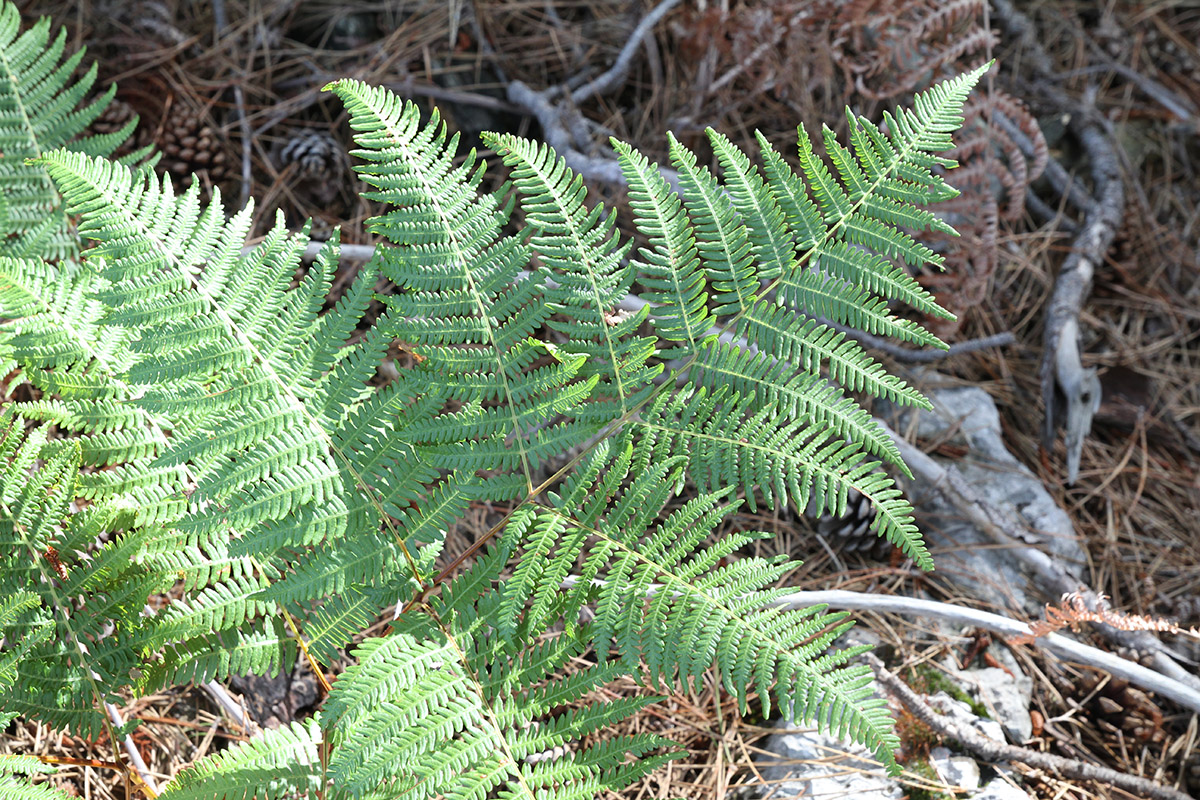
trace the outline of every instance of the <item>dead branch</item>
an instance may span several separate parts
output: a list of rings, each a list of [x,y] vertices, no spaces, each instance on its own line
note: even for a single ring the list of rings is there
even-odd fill
[[[593,80],[571,91],[571,101],[577,105],[594,96],[607,94],[620,88],[624,83],[631,67],[634,54],[654,26],[671,10],[679,4],[680,0],[664,0],[642,19],[634,29],[611,68]]]
[[[137,775],[150,792],[157,794],[157,786],[130,733],[126,734],[121,741],[127,756]],[[113,703],[105,701],[104,706],[111,722],[118,729],[124,726],[125,722],[122,717],[119,710]]]
[[[937,713],[919,696],[896,676],[887,670],[878,658],[869,653],[864,655],[880,683],[914,715],[939,735],[956,740],[976,757],[992,763],[1008,761],[1022,763],[1070,779],[1080,779],[1121,788],[1138,796],[1162,800],[1189,800],[1189,796],[1174,789],[1140,777],[1123,773],[1100,766],[999,742],[958,724],[950,718]]]
[[[1083,369],[1080,359],[1081,338],[1078,326],[1082,305],[1090,293],[1095,267],[1102,261],[1121,223],[1124,209],[1124,190],[1115,151],[1095,114],[1086,114],[1071,121],[1089,156],[1097,198],[1096,204],[1086,215],[1071,252],[1060,270],[1046,314],[1043,355],[1040,372],[1045,413],[1042,435],[1043,448],[1051,448],[1055,435],[1055,384],[1065,399],[1065,420],[1069,485],[1077,479],[1083,440],[1090,430],[1091,419],[1100,402],[1100,388],[1095,369]]]
[[[1068,483],[1076,481],[1083,440],[1089,434],[1092,416],[1099,403],[1100,387],[1095,371],[1082,368],[1079,316],[1091,289],[1095,267],[1104,257],[1122,220],[1124,209],[1124,190],[1117,156],[1102,119],[1089,102],[1081,104],[1068,97],[1057,85],[1058,78],[1053,63],[1040,44],[1029,20],[1007,0],[994,2],[994,19],[1025,47],[1025,57],[1039,76],[1037,88],[1070,114],[1070,126],[1089,157],[1093,179],[1095,203],[1086,212],[1070,253],[1060,270],[1045,317],[1043,354],[1039,371],[1044,408],[1042,447],[1051,449],[1059,422],[1066,423]],[[1060,409],[1065,412],[1065,420],[1058,419]]]
[[[566,88],[557,85],[538,92],[519,80],[510,81],[507,88],[508,100],[537,119],[543,130],[543,138],[564,160],[568,167],[587,179],[623,186],[626,182],[614,153],[596,157],[580,151],[577,147],[583,147],[581,131],[585,129],[586,122],[576,107],[577,103],[594,96],[616,90],[627,77],[633,55],[655,24],[680,1],[664,0],[637,25],[610,70],[571,92],[567,102],[562,97]],[[675,191],[679,191],[678,177],[673,170],[660,168],[660,172]]]
[[[930,349],[918,350],[900,346],[880,337],[875,336],[824,318],[818,320],[853,339],[866,347],[877,350],[900,362],[909,363],[934,363],[949,357],[978,351],[1007,346],[1015,343],[1016,339],[1010,331],[952,344],[948,350]]]

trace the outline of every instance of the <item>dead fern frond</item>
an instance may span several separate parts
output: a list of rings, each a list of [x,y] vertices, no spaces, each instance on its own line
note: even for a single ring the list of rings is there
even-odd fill
[[[1016,222],[1024,216],[1026,191],[1044,170],[1050,154],[1035,117],[1013,96],[995,88],[972,99],[964,111],[963,137],[952,155],[961,165],[955,175],[955,185],[962,193],[956,200],[938,207],[962,235],[957,239],[940,239],[948,273],[918,275],[922,284],[935,293],[938,303],[954,312],[960,320],[985,297],[998,261],[997,239],[1000,222]],[[856,0],[836,8],[829,49],[846,82],[867,99],[893,99],[916,88],[927,86],[945,72],[959,70],[988,58],[997,39],[984,23],[986,3],[980,0],[882,2],[878,0]],[[961,323],[927,319],[942,337],[952,337]]]
[[[861,0],[838,6],[831,49],[836,63],[842,68],[847,80],[865,97],[880,100],[911,91],[913,87],[931,85],[945,69],[958,67],[971,57],[980,64],[997,41],[994,33],[978,24],[987,4],[981,0],[953,0],[947,3],[918,0],[897,3],[878,0]]]
[[[1030,632],[1010,639],[1011,643],[1024,644],[1032,643],[1035,639],[1069,626],[1073,628],[1080,622],[1090,622],[1106,624],[1118,629],[1128,631],[1155,631],[1200,638],[1200,631],[1195,628],[1185,629],[1165,619],[1143,615],[1133,615],[1111,609],[1106,596],[1100,595],[1095,609],[1090,609],[1081,593],[1074,592],[1063,595],[1059,606],[1045,605],[1046,619],[1030,622]]]

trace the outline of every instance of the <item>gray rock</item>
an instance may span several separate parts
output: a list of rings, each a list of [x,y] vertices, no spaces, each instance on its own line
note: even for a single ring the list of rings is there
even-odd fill
[[[1031,795],[1001,778],[995,778],[986,784],[981,791],[971,796],[971,800],[1033,800]]]
[[[981,780],[981,774],[979,765],[974,759],[967,756],[951,754],[950,750],[944,747],[937,747],[930,752],[930,760],[940,779],[951,786],[969,791],[973,791],[979,788]]]
[[[986,719],[976,716],[967,704],[952,697],[944,691],[939,692],[926,698],[929,705],[946,716],[959,725],[972,729],[981,734],[997,741],[1004,742],[1004,733],[1000,723],[992,719]]]
[[[900,785],[886,776],[884,768],[873,761],[869,752],[861,746],[850,745],[811,730],[799,729],[794,724],[781,721],[775,724],[782,732],[769,736],[763,747],[769,754],[758,759],[757,765],[767,784],[762,787],[761,797],[778,800],[800,797],[817,797],[827,800],[842,798],[864,800],[898,800],[904,793]]]
[[[1005,670],[996,668],[984,668],[951,673],[950,677],[962,686],[970,694],[983,703],[1000,723],[1011,742],[1021,744],[1032,737],[1032,720],[1029,712],[1033,683],[1031,679],[1018,671],[1015,677]]]
[[[964,443],[968,455],[957,459],[936,458],[949,468],[957,470],[986,503],[1014,516],[1033,532],[1029,543],[1047,551],[1069,570],[1078,571],[1086,561],[1068,516],[1055,502],[1037,478],[1007,450],[1002,435],[998,410],[988,394],[977,387],[922,385],[935,411],[905,410],[898,431],[913,425],[919,438]],[[908,488],[918,507],[918,521],[930,547],[938,551],[937,568],[971,591],[974,596],[1001,608],[1018,607],[1038,616],[1042,609],[1027,590],[1028,582],[1018,561],[940,500],[936,493],[924,492],[919,484]],[[924,373],[930,384],[938,379],[935,373]]]

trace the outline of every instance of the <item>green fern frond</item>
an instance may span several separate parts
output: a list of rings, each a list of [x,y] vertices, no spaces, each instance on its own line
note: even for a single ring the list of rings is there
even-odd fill
[[[650,368],[646,362],[654,353],[652,340],[634,335],[648,313],[646,309],[625,314],[615,312],[630,289],[635,271],[622,263],[631,243],[620,244],[614,231],[616,217],[599,206],[589,210],[585,204],[586,188],[581,180],[552,149],[509,134],[484,134],[484,140],[513,170],[512,175],[531,233],[529,247],[558,285],[549,292],[550,301],[568,313],[567,320],[551,320],[548,325],[565,337],[564,348],[587,357],[581,374],[602,376],[595,392],[616,398],[614,410],[597,412],[602,423],[629,411],[646,396],[646,388],[661,368]]]
[[[24,420],[12,414],[11,406],[0,413],[0,553],[0,597],[8,598],[0,611],[3,639],[11,644],[0,661],[0,682],[5,683],[4,711],[29,714],[57,726],[94,738],[109,724],[99,701],[128,683],[137,659],[120,640],[137,635],[145,625],[140,613],[148,597],[167,588],[160,576],[130,560],[140,547],[140,534],[118,535],[84,559],[80,555],[99,538],[119,529],[127,514],[112,506],[94,506],[74,514],[70,513],[81,450],[75,441],[48,443],[43,427],[26,434]],[[66,598],[89,596],[89,614],[69,614],[64,609]]]
[[[0,237],[0,255],[20,255],[35,247],[45,259],[74,258],[79,252],[79,241],[71,233],[56,190],[42,167],[29,161],[57,148],[67,147],[98,156],[108,155],[129,138],[136,124],[136,118],[114,134],[71,142],[104,111],[116,92],[115,85],[89,103],[82,103],[96,81],[97,69],[95,63],[79,78],[74,77],[85,53],[81,50],[63,61],[67,35],[63,28],[51,39],[49,18],[43,18],[22,34],[18,9],[8,2],[0,6],[0,183],[5,211],[4,233],[17,234],[13,240]]]
[[[752,407],[744,400],[720,390],[711,394],[702,389],[692,394],[682,392],[672,397],[665,396],[646,408],[636,426],[655,441],[655,455],[660,458],[679,452],[688,452],[690,463],[689,475],[704,489],[735,486],[745,487],[747,503],[754,507],[754,489],[761,491],[768,501],[791,502],[798,508],[813,508],[815,514],[843,515],[849,489],[856,489],[871,501],[878,512],[871,528],[888,539],[925,570],[934,566],[914,523],[910,506],[893,487],[891,479],[876,469],[878,462],[868,460],[860,445],[805,426],[802,421],[778,424],[778,411],[770,406]]]
[[[853,487],[877,505],[875,528],[923,567],[931,565],[904,501],[874,457],[900,463],[897,449],[848,393],[863,392],[914,405],[925,401],[826,321],[937,347],[936,339],[894,312],[894,302],[934,316],[941,311],[907,269],[939,260],[913,234],[947,227],[921,205],[952,193],[941,177],[949,134],[978,71],[925,94],[881,129],[853,116],[847,145],[826,134],[824,159],[801,130],[799,174],[763,142],[762,166],[712,131],[713,172],[672,137],[682,197],[636,149],[614,142],[645,246],[632,259],[606,207],[588,207],[582,182],[550,148],[506,135],[486,136],[514,178],[503,190],[480,194],[483,166],[439,122],[386,91],[348,80],[330,84],[350,112],[370,197],[389,205],[369,226],[386,240],[331,310],[323,310],[339,269],[336,235],[307,270],[300,263],[310,232],[275,225],[259,245],[242,252],[254,213],[203,203],[197,186],[177,196],[168,180],[93,157],[117,140],[99,136],[59,150],[100,107],[77,108],[92,79],[74,82],[46,23],[19,37],[11,4],[0,9],[0,183],[21,136],[20,192],[0,196],[0,268],[0,366],[41,393],[0,413],[0,623],[7,648],[0,658],[1,719],[18,713],[93,737],[107,726],[102,704],[122,692],[292,668],[300,653],[333,662],[390,606],[398,610],[388,635],[362,640],[315,721],[247,742],[193,767],[167,789],[166,797],[484,797],[568,798],[620,788],[674,755],[657,736],[595,737],[655,698],[595,702],[596,689],[630,672],[657,686],[689,687],[713,666],[744,709],[753,693],[798,718],[866,744],[891,768],[895,736],[854,650],[822,654],[848,624],[842,614],[771,609],[785,564],[735,556],[754,534],[711,535],[738,503],[788,503],[839,513]],[[446,533],[476,503],[509,502],[507,526],[456,573],[445,562]],[[81,268],[64,244],[65,210],[96,245]],[[377,369],[395,341],[415,356],[378,388]],[[395,286],[377,323],[363,322],[381,277]],[[700,494],[666,515],[666,504],[690,479]],[[37,116],[26,125],[3,113],[19,100]],[[173,599],[151,614],[145,601],[171,588]],[[508,233],[519,205],[524,229]],[[81,598],[90,615],[68,613]]]
[[[207,757],[180,772],[158,796],[164,800],[252,800],[276,800],[319,793],[324,783],[318,749],[321,731],[315,721],[304,723],[290,723]]]
[[[619,737],[603,744],[583,745],[584,736],[634,713],[654,699],[649,697],[628,698],[551,716],[551,710],[579,700],[615,675],[612,666],[598,665],[573,672],[560,683],[556,674],[586,649],[586,641],[568,632],[530,648],[531,635],[562,619],[561,601],[541,617],[524,619],[512,638],[492,629],[501,605],[500,575],[513,552],[503,542],[447,586],[424,610],[415,608],[393,623],[394,633],[382,639],[368,639],[354,651],[357,661],[342,675],[322,713],[322,725],[334,747],[328,770],[335,786],[355,797],[386,786],[391,797],[468,797],[498,791],[507,796],[538,798],[589,796],[603,789],[618,789],[675,754],[654,752],[667,743],[655,736]],[[641,761],[636,765],[628,762],[629,754]]]
[[[893,769],[891,750],[898,744],[883,700],[870,700],[870,673],[864,666],[842,667],[851,656],[822,656],[827,645],[848,627],[844,614],[823,614],[821,609],[788,612],[768,607],[781,590],[767,589],[792,565],[745,557],[720,566],[723,559],[755,537],[747,534],[728,535],[714,545],[700,548],[700,543],[737,504],[719,504],[728,491],[702,494],[657,523],[658,514],[678,480],[679,461],[659,457],[667,448],[648,422],[645,436],[622,437],[598,447],[579,473],[595,481],[570,480],[552,505],[513,519],[501,545],[516,549],[519,564],[502,589],[500,636],[510,639],[522,624],[548,617],[545,611],[565,602],[566,617],[573,620],[585,603],[595,609],[595,621],[583,628],[602,660],[614,644],[627,669],[637,672],[644,666],[652,683],[697,684],[715,663],[725,686],[745,706],[753,690],[766,702],[773,693],[783,712],[868,745]],[[578,570],[570,582],[560,569],[564,563]]]
[[[650,239],[651,249],[639,248],[640,260],[633,262],[645,291],[641,295],[650,305],[657,335],[667,340],[686,343],[689,352],[695,352],[707,336],[713,319],[707,308],[707,281],[701,268],[696,242],[678,195],[674,193],[654,165],[628,144],[614,139],[612,143],[628,185],[630,202],[638,229]]]
[[[533,337],[557,309],[547,297],[544,275],[535,274],[517,280],[530,255],[522,240],[501,233],[510,212],[492,196],[477,193],[483,170],[471,153],[462,164],[454,165],[457,136],[448,140],[437,114],[422,127],[418,108],[381,89],[344,79],[327,86],[346,104],[365,165],[355,167],[364,181],[376,189],[367,196],[391,203],[396,209],[371,221],[369,226],[392,242],[378,249],[383,274],[399,288],[387,301],[389,312],[385,327],[389,334],[413,346],[424,362],[413,373],[425,391],[436,391],[467,405],[474,420],[440,420],[440,444],[422,451],[432,463],[450,469],[516,469],[531,488],[534,467],[555,452],[544,445],[556,439],[539,435],[559,415],[571,411],[591,390],[582,359],[555,359],[549,370],[538,366],[548,350]],[[484,463],[488,454],[478,448],[505,448],[517,463]],[[463,457],[476,451],[484,458]]]

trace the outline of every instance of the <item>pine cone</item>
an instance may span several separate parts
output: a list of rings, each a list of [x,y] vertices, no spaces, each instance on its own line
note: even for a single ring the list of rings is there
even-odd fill
[[[296,131],[285,143],[280,153],[280,164],[284,167],[293,164],[297,165],[299,175],[312,179],[340,179],[344,170],[344,150],[335,137],[327,131],[313,130]]]
[[[134,109],[127,103],[119,99],[114,98],[100,115],[88,126],[87,135],[104,135],[116,132],[137,115]]]
[[[211,127],[203,116],[196,111],[183,107],[177,106],[172,109],[164,123],[158,144],[164,155],[163,163],[166,169],[180,180],[183,186],[190,186],[193,172],[207,185],[219,184],[229,177],[227,143],[223,136]]]
[[[348,167],[345,148],[329,131],[309,129],[296,130],[285,142],[279,152],[277,158],[280,168],[286,168],[295,164],[294,173],[299,183],[298,190],[311,195],[322,206],[332,201],[340,189]]]
[[[1129,684],[1125,679],[1113,678],[1099,688],[1100,678],[1087,677],[1080,680],[1079,688],[1083,697],[1096,691],[1088,706],[1092,712],[1142,743],[1162,743],[1167,735],[1162,726],[1164,714],[1148,694]]]
[[[849,493],[845,514],[840,517],[825,515],[817,520],[817,534],[824,536],[830,545],[839,551],[860,553],[866,557],[885,561],[892,550],[892,544],[885,538],[879,537],[870,527],[876,515],[875,508],[868,498],[851,489]]]

